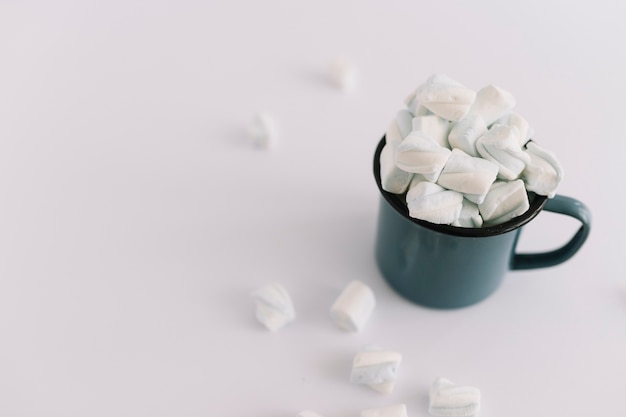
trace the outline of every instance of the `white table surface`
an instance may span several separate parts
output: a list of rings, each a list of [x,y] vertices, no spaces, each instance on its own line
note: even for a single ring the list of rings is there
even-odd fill
[[[0,11],[0,416],[59,416],[293,416],[307,407],[327,417],[358,416],[361,409],[404,402],[411,417],[427,416],[428,388],[438,375],[482,389],[482,417],[555,416],[624,416],[626,381],[626,283],[624,279],[624,212],[626,75],[624,3],[526,1],[514,6],[498,2],[401,1],[239,2],[198,1],[30,2],[3,0]],[[556,153],[567,173],[558,193],[581,199],[593,213],[593,229],[585,246],[568,263],[548,269],[509,273],[495,294],[476,306],[445,312],[407,303],[389,288],[374,265],[373,248],[379,197],[370,168],[374,147],[407,94],[434,72],[442,72],[477,90],[490,82],[511,91],[542,144]],[[368,342],[399,351],[404,357],[394,393],[386,396],[348,382],[352,358]],[[363,332],[349,335],[337,329],[328,318],[329,307],[343,287],[357,278],[374,288],[379,305]],[[271,335],[255,320],[250,291],[270,281],[280,282],[292,293],[298,320]],[[519,249],[544,250],[561,245],[577,230],[577,221],[543,213],[525,229]],[[261,109],[273,114],[281,128],[278,146],[269,152],[253,148],[244,130],[249,121]],[[338,54],[354,60],[361,74],[357,91],[344,95],[327,82],[328,64]]]

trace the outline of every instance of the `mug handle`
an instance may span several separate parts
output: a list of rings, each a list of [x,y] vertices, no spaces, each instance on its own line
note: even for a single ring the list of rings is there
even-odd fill
[[[563,246],[557,249],[548,252],[523,254],[515,254],[512,260],[511,270],[518,270],[539,268],[553,266],[564,262],[573,256],[581,247],[589,235],[591,223],[591,214],[588,208],[581,202],[573,198],[559,195],[547,200],[544,210],[560,214],[564,214],[576,218],[581,222],[581,226],[572,239]]]

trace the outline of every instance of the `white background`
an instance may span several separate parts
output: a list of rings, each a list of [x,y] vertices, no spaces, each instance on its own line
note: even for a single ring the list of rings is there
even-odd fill
[[[482,389],[482,417],[623,415],[626,380],[626,284],[623,271],[625,222],[624,213],[626,74],[624,4],[616,1],[573,2],[425,1],[185,1],[37,2],[0,0],[0,416],[258,416],[293,416],[308,407],[327,417],[358,416],[361,409],[405,402],[411,417],[427,416],[428,388],[438,375]],[[372,259],[379,197],[370,168],[375,146],[408,92],[435,72],[441,72],[476,90],[491,82],[514,93],[518,110],[534,126],[537,141],[557,154],[567,174],[558,192],[582,200],[593,212],[593,228],[587,243],[571,261],[553,268],[508,274],[498,292],[477,306],[451,311],[430,310],[407,302],[388,288]],[[404,357],[395,391],[388,397],[348,382],[352,357],[367,342],[401,352]],[[362,333],[348,334],[337,329],[328,318],[328,309],[343,287],[353,278],[369,283],[378,297],[378,308]],[[299,318],[274,335],[256,321],[250,291],[275,280],[290,290]],[[577,221],[543,213],[525,229],[519,249],[544,250],[561,245],[577,230]],[[244,129],[257,110],[273,113],[281,129],[278,146],[269,152],[253,148]],[[360,71],[360,84],[354,94],[343,94],[328,82],[328,63],[337,54],[353,59]]]

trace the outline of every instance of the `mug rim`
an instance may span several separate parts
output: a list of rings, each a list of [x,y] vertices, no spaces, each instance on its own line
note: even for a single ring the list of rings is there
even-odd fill
[[[485,237],[503,234],[517,229],[526,224],[536,217],[544,207],[548,200],[547,196],[543,196],[530,192],[529,197],[530,208],[522,214],[512,219],[502,223],[485,227],[475,228],[468,228],[442,224],[437,224],[416,218],[410,217],[407,205],[402,197],[404,194],[395,194],[385,191],[382,187],[380,172],[380,155],[386,143],[386,135],[383,135],[376,149],[373,166],[375,179],[379,190],[389,205],[395,209],[398,213],[413,223],[434,231],[450,235],[468,237]]]

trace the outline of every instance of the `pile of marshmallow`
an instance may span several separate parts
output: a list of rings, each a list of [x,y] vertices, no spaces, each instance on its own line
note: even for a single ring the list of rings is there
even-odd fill
[[[391,193],[406,195],[406,203],[411,217],[438,224],[446,224],[461,227],[479,227],[500,224],[524,213],[529,207],[528,191],[552,198],[563,176],[562,169],[554,154],[531,141],[533,131],[526,120],[513,110],[516,101],[510,93],[491,84],[476,92],[441,74],[434,74],[405,99],[406,108],[399,111],[386,130],[386,143],[380,155],[380,172],[382,189]]]
[[[373,345],[366,345],[354,356],[349,381],[354,384],[364,385],[382,394],[388,394],[393,391],[402,359],[402,354]],[[330,318],[341,329],[348,332],[358,332],[366,325],[376,307],[376,299],[371,287],[360,281],[354,280],[347,285],[335,300],[330,309]],[[457,385],[444,378],[438,378],[433,383],[429,393],[430,401],[428,410],[431,415],[439,417],[470,417],[476,415],[480,407],[480,391],[475,387]],[[256,303],[256,317],[268,330],[275,332],[295,320],[296,316],[294,305],[288,292],[280,283],[271,283],[256,290],[251,294]],[[406,405],[402,403],[383,407],[361,410],[361,417],[407,417]],[[306,410],[299,413],[296,417],[323,417],[314,411]]]

